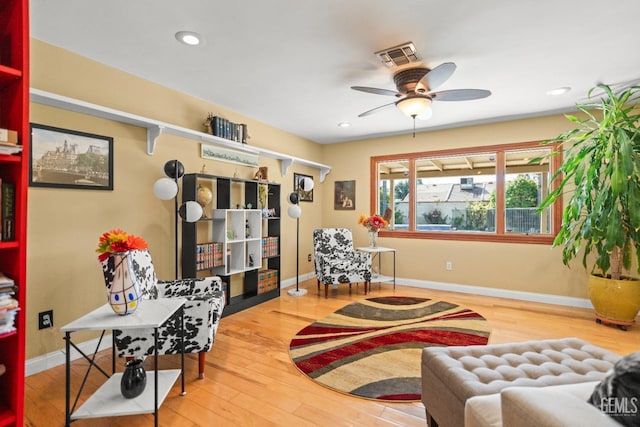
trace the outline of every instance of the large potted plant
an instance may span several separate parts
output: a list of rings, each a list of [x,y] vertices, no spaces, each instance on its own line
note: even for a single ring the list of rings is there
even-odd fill
[[[636,268],[640,272],[640,111],[639,105],[640,87],[634,86],[617,93],[604,84],[589,90],[589,98],[592,102],[576,105],[584,117],[566,116],[576,127],[547,142],[559,144],[553,155],[562,154],[561,166],[552,177],[559,183],[541,203],[540,210],[547,208],[558,199],[568,194],[568,200],[563,211],[561,228],[554,241],[554,246],[562,246],[562,258],[565,266],[582,251],[582,265],[590,271],[588,293],[596,313],[596,321],[618,325],[622,330],[632,324],[640,308],[640,281],[628,275],[635,260]],[[596,96],[594,91],[603,92]]]

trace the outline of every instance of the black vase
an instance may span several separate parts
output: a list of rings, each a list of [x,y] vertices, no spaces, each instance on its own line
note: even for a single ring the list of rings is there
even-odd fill
[[[121,380],[121,392],[124,397],[130,399],[139,396],[144,390],[146,386],[146,373],[142,365],[143,361],[140,359],[136,359],[131,361],[126,362],[124,371]]]

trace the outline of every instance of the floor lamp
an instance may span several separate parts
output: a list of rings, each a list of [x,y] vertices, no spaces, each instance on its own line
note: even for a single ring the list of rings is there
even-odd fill
[[[288,215],[292,218],[296,218],[296,290],[291,289],[287,293],[292,296],[301,296],[306,294],[308,290],[299,288],[299,241],[300,237],[299,222],[302,211],[299,204],[300,200],[300,192],[302,191],[306,192],[312,190],[314,186],[314,182],[311,178],[307,177],[300,181],[296,190],[289,195],[289,202],[291,205],[288,209]]]
[[[178,279],[178,216],[188,222],[195,222],[202,217],[203,211],[201,205],[194,201],[188,201],[179,206],[179,190],[178,181],[184,174],[184,166],[179,160],[170,160],[165,163],[164,170],[166,177],[158,179],[154,184],[153,189],[155,195],[162,200],[167,200],[174,199],[174,264],[175,278]]]

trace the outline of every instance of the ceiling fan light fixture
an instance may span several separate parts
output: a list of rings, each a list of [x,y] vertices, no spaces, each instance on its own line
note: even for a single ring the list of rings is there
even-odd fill
[[[402,99],[397,102],[396,105],[401,112],[410,117],[414,118],[423,114],[430,108],[431,104],[431,98],[425,96],[417,95],[415,96],[410,96]]]

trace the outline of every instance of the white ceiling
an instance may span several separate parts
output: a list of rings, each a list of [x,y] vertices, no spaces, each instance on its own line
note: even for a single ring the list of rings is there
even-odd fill
[[[357,114],[390,102],[395,98],[350,90],[352,85],[369,86],[395,90],[391,70],[378,61],[373,52],[412,40],[425,66],[432,68],[446,61],[458,64],[455,74],[437,90],[472,88],[491,90],[490,98],[460,102],[433,102],[433,116],[427,121],[415,121],[418,131],[572,111],[577,100],[583,100],[589,88],[599,83],[619,85],[640,80],[640,51],[638,23],[640,0],[599,0],[284,0],[31,0],[31,36],[141,77],[194,96],[319,143],[333,143],[377,136],[411,133],[412,120],[393,107],[359,119]],[[201,33],[205,42],[196,48],[179,44],[173,35],[182,29]],[[548,96],[547,90],[568,85],[573,90],[561,96]],[[350,121],[350,128],[338,128],[338,122]]]

